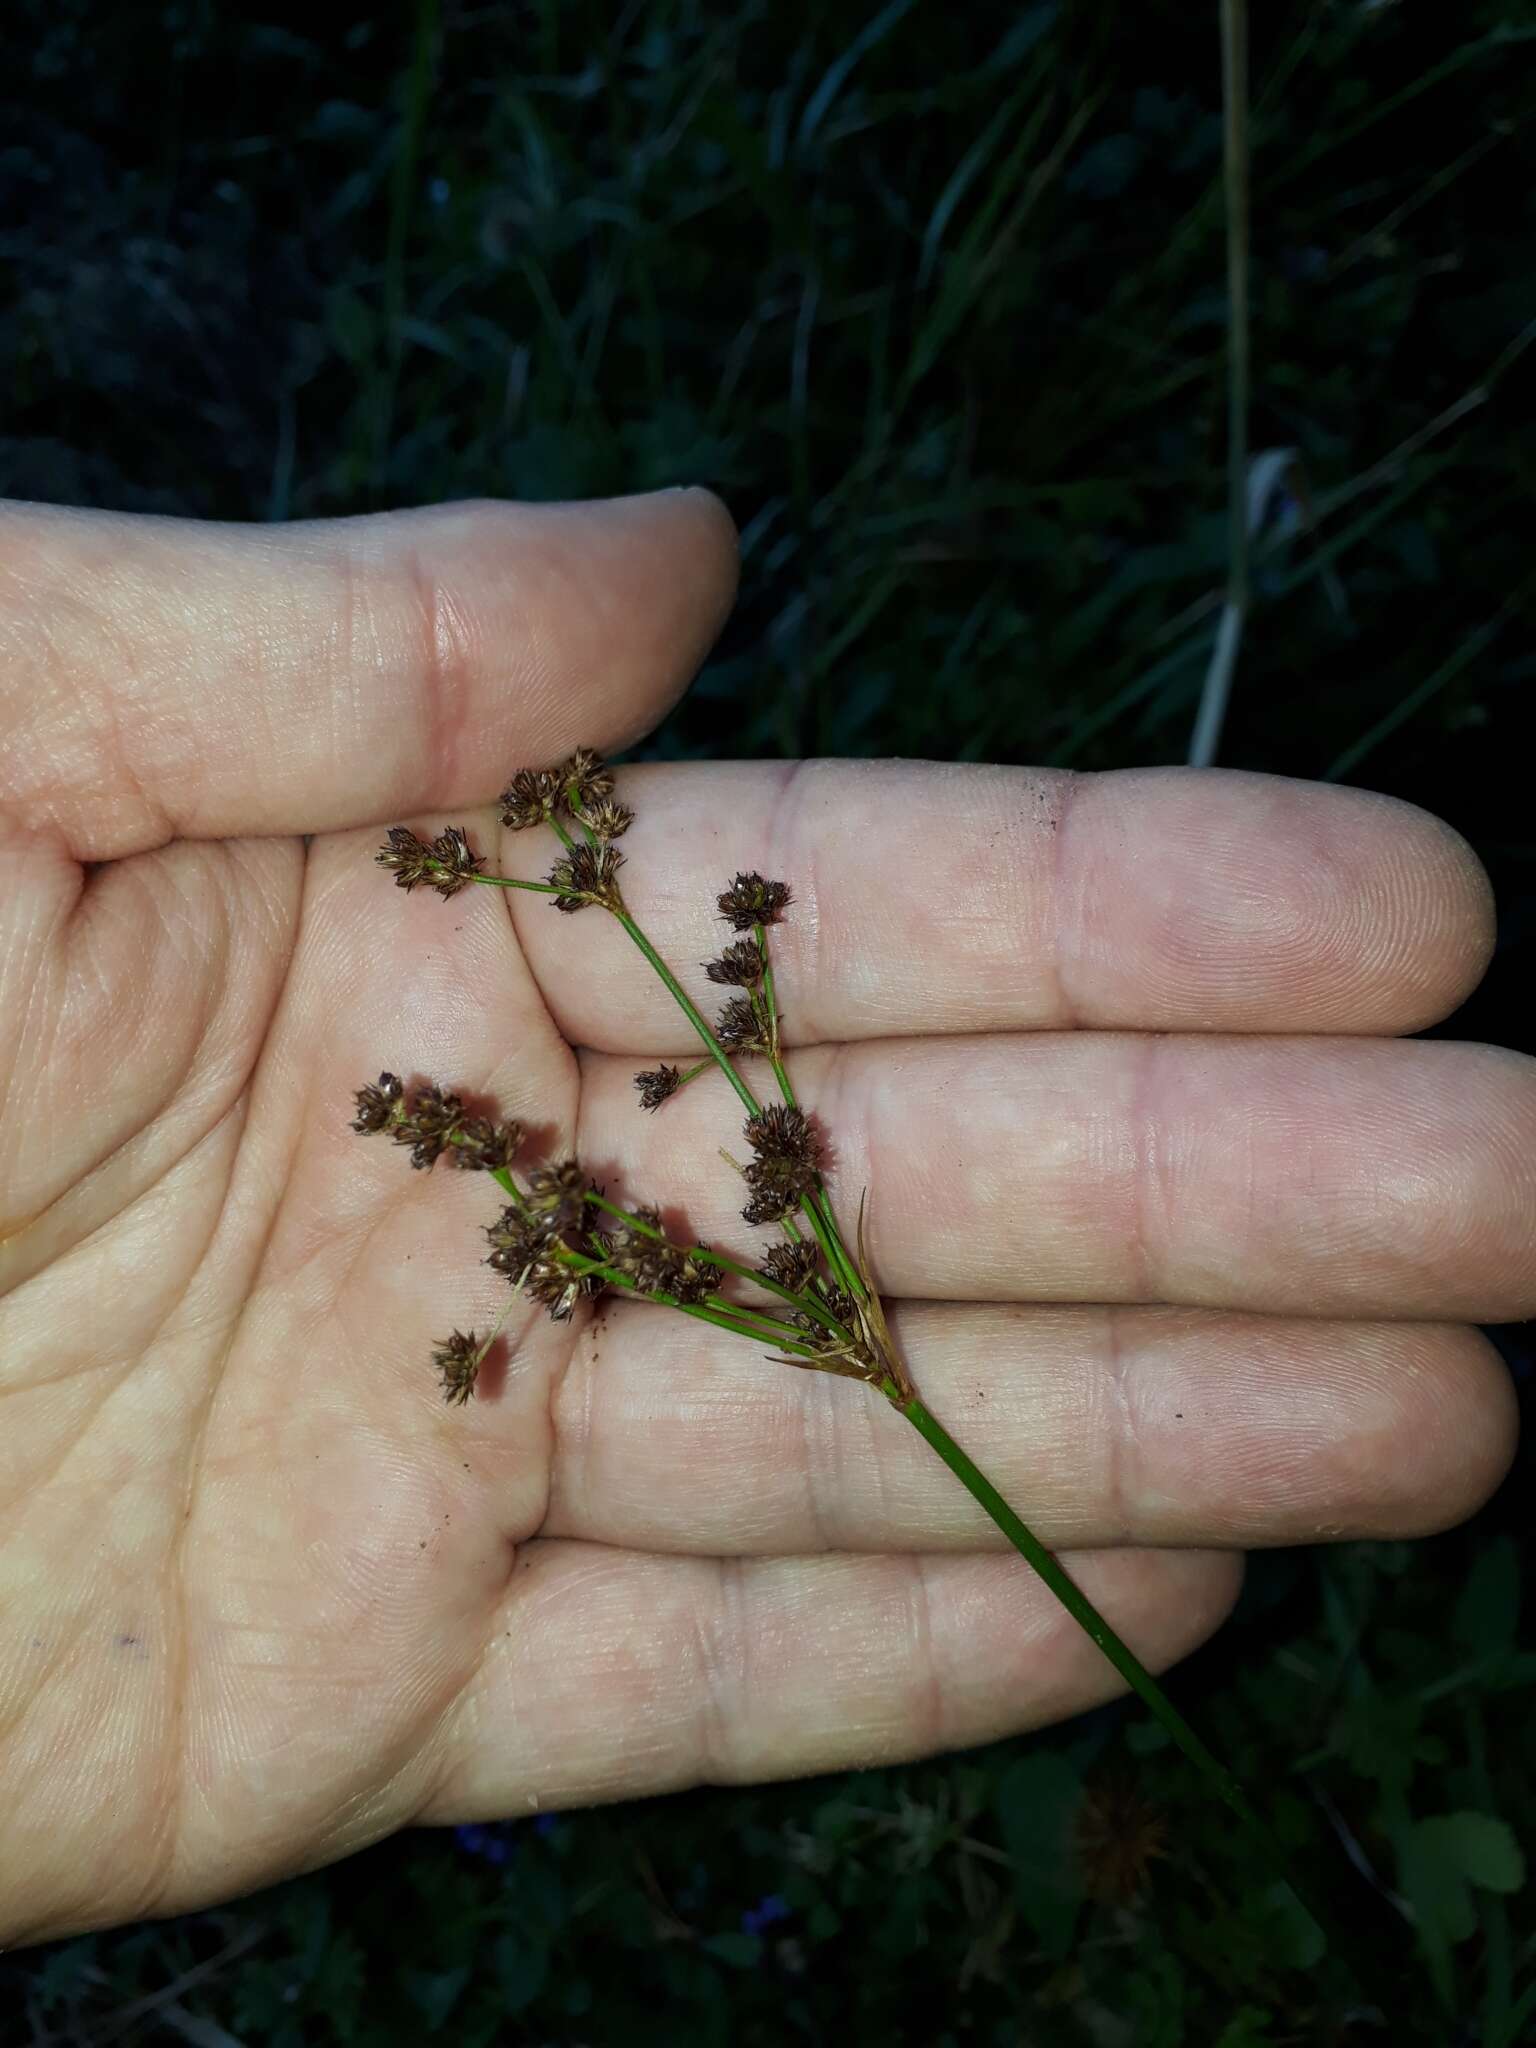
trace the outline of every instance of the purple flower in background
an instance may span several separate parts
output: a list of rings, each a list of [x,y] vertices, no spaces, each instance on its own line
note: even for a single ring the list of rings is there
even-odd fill
[[[501,1824],[482,1825],[468,1824],[457,1826],[454,1831],[456,1842],[465,1853],[496,1865],[503,1865],[509,1860],[513,1845]]]
[[[753,1907],[746,1910],[741,1917],[741,1930],[749,1934],[760,1935],[773,1925],[790,1917],[791,1909],[786,1899],[777,1893],[766,1895]]]
[[[542,1838],[548,1838],[555,1832],[559,1824],[560,1815],[552,1813],[540,1813],[533,1821],[534,1832]]]

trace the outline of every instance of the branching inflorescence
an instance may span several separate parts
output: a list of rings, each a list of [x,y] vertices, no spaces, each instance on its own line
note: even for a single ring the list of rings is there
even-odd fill
[[[711,1066],[723,1068],[747,1111],[744,1221],[784,1234],[753,1265],[669,1236],[654,1205],[625,1206],[592,1182],[575,1158],[513,1174],[524,1136],[519,1125],[470,1114],[459,1095],[431,1081],[410,1092],[388,1071],[357,1091],[353,1129],[409,1146],[412,1166],[429,1170],[439,1159],[492,1174],[510,1200],[487,1230],[490,1265],[558,1321],[610,1290],[671,1307],[762,1343],[784,1363],[861,1379],[898,1402],[914,1393],[859,1251],[851,1253],[836,1222],[822,1174],[823,1147],[813,1120],[795,1098],[782,1057],[768,933],[792,904],[790,887],[754,872],[739,872],[717,898],[719,916],[737,937],[703,967],[709,982],[729,991],[712,1027],[696,1009],[629,914],[619,879],[625,856],[615,843],[632,824],[633,812],[615,799],[614,774],[595,753],[580,749],[558,768],[518,770],[500,798],[502,823],[512,831],[550,827],[562,848],[540,884],[487,874],[461,828],[450,827],[429,843],[401,825],[391,829],[376,859],[405,891],[425,886],[446,899],[473,884],[535,890],[568,916],[596,906],[622,924],[680,1003],[708,1055],[690,1069],[664,1063],[634,1076],[641,1108],[652,1113]],[[456,1330],[431,1353],[447,1402],[467,1403],[492,1340]],[[748,1054],[767,1061],[780,1099],[760,1102],[739,1071]]]
[[[1285,1876],[1287,1861],[1236,1781],[1195,1734],[1144,1667],[922,1402],[892,1339],[865,1252],[862,1196],[852,1251],[838,1225],[824,1177],[825,1152],[817,1123],[796,1098],[783,1058],[769,933],[792,906],[790,887],[753,871],[739,872],[717,898],[718,913],[735,937],[703,967],[708,982],[728,992],[711,1026],[628,910],[620,881],[632,811],[616,799],[613,772],[584,747],[556,768],[519,770],[501,795],[501,823],[510,830],[551,829],[561,848],[542,883],[486,874],[461,828],[451,827],[429,842],[398,825],[376,857],[404,891],[426,886],[445,899],[474,884],[544,893],[565,916],[599,908],[622,926],[697,1032],[705,1056],[690,1068],[664,1062],[634,1075],[641,1111],[656,1113],[701,1073],[719,1068],[745,1109],[744,1222],[780,1232],[751,1264],[668,1233],[652,1203],[627,1207],[596,1185],[574,1157],[513,1172],[525,1139],[520,1125],[470,1113],[459,1095],[431,1081],[409,1092],[392,1072],[358,1089],[352,1129],[409,1147],[412,1167],[429,1171],[439,1159],[495,1179],[508,1201],[487,1229],[490,1265],[520,1294],[564,1322],[583,1304],[611,1292],[667,1307],[758,1343],[786,1365],[850,1377],[879,1392],[911,1422],[1134,1690]],[[487,1338],[456,1329],[431,1352],[444,1397],[451,1405],[468,1402],[505,1313]],[[777,1099],[761,1100],[741,1071],[749,1060],[766,1063]]]

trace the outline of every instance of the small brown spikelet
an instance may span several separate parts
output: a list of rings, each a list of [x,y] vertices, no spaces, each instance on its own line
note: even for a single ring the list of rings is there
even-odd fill
[[[546,822],[561,793],[559,771],[547,769],[522,769],[515,773],[499,798],[502,824],[513,831],[527,829]]]
[[[756,986],[763,976],[763,961],[755,940],[749,938],[733,943],[716,959],[703,963],[709,980],[718,984],[750,988]]]
[[[558,772],[562,801],[578,815],[589,812],[591,808],[611,796],[615,787],[615,778],[600,756],[590,748],[578,747]]]
[[[547,879],[557,892],[552,900],[557,910],[573,913],[594,902],[616,913],[624,908],[617,881],[617,873],[625,858],[618,849],[608,845],[592,847],[583,843],[572,848],[552,866]]]
[[[466,1405],[473,1393],[483,1357],[475,1332],[464,1333],[454,1330],[450,1337],[433,1348],[432,1359],[441,1379],[447,1405]]]
[[[771,1103],[745,1122],[744,1132],[756,1155],[743,1170],[753,1193],[742,1215],[752,1224],[776,1220],[789,1213],[802,1196],[815,1188],[820,1156],[820,1142],[802,1110],[793,1104]]]
[[[767,880],[755,871],[737,874],[732,885],[717,898],[720,915],[738,932],[750,931],[757,924],[769,925],[780,921],[782,912],[792,900],[790,888],[782,882]]]
[[[515,1282],[520,1280],[525,1271],[547,1252],[555,1234],[546,1219],[516,1206],[507,1206],[494,1223],[485,1227],[485,1234],[493,1249],[485,1263]]]
[[[545,1307],[554,1321],[568,1321],[584,1291],[580,1277],[571,1274],[568,1268],[553,1257],[544,1257],[535,1262],[524,1284],[524,1293]]]
[[[819,1269],[820,1253],[818,1245],[808,1238],[797,1242],[786,1242],[774,1245],[765,1253],[759,1270],[769,1279],[793,1292],[804,1292]]]
[[[459,1097],[430,1081],[417,1090],[407,1113],[398,1118],[392,1126],[391,1135],[396,1143],[412,1147],[411,1163],[414,1168],[429,1169],[449,1144],[463,1117],[463,1105]]]
[[[767,1033],[760,1017],[749,999],[743,996],[732,998],[723,1005],[715,1024],[715,1034],[723,1048],[740,1051],[766,1051],[768,1047]]]
[[[507,1168],[522,1142],[524,1129],[515,1119],[496,1123],[485,1117],[466,1117],[453,1133],[450,1157],[459,1166],[467,1170],[495,1170]]]
[[[460,827],[448,827],[432,844],[431,853],[438,865],[427,884],[446,900],[466,886],[482,871],[483,858],[472,853],[465,833]]]
[[[545,1220],[550,1231],[560,1233],[579,1228],[583,1222],[590,1183],[580,1163],[573,1158],[555,1165],[537,1168],[529,1175],[528,1200],[530,1208]]]
[[[642,1070],[634,1075],[634,1084],[640,1093],[640,1108],[654,1112],[679,1089],[682,1078],[681,1068],[663,1063],[654,1070]]]
[[[601,840],[608,842],[622,836],[633,822],[634,814],[628,806],[605,799],[580,812],[581,821]]]
[[[433,850],[407,827],[397,826],[389,829],[386,844],[375,856],[377,864],[393,872],[397,886],[408,892],[420,885],[434,880]]]
[[[446,900],[460,891],[482,871],[482,858],[473,854],[462,828],[449,827],[429,845],[406,827],[394,827],[390,829],[385,847],[375,856],[377,863],[394,873],[397,885],[408,892],[420,884],[431,888]]]
[[[351,1126],[352,1130],[361,1134],[377,1133],[389,1127],[401,1113],[402,1084],[399,1077],[384,1071],[379,1076],[377,1084],[367,1084],[355,1092],[357,1115]]]

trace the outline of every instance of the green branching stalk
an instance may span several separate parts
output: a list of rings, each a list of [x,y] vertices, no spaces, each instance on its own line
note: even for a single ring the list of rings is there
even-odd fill
[[[520,770],[503,795],[503,823],[515,830],[548,823],[564,849],[544,884],[486,875],[461,830],[451,827],[430,845],[398,826],[377,858],[404,888],[426,885],[446,897],[472,882],[550,894],[563,914],[601,906],[621,926],[681,1010],[707,1056],[687,1072],[665,1064],[636,1076],[643,1111],[657,1111],[686,1082],[717,1065],[746,1112],[751,1162],[734,1166],[751,1189],[744,1220],[779,1224],[786,1235],[756,1268],[704,1245],[673,1243],[653,1207],[636,1211],[590,1184],[576,1160],[533,1169],[521,1186],[509,1168],[521,1127],[470,1115],[448,1089],[426,1083],[407,1106],[399,1078],[388,1074],[357,1094],[359,1132],[385,1132],[412,1149],[412,1164],[429,1167],[445,1154],[466,1169],[486,1169],[512,1204],[487,1232],[494,1248],[490,1262],[563,1321],[582,1297],[612,1288],[766,1347],[783,1363],[858,1379],[887,1400],[927,1443],[1150,1712],[1318,1925],[1330,1931],[1360,1978],[1391,2010],[1390,1943],[1361,1939],[1353,1921],[1313,1902],[1332,1887],[1302,1888],[1280,1843],[1240,1783],[1187,1722],[1140,1660],[922,1400],[892,1335],[866,1249],[862,1197],[853,1248],[843,1238],[822,1173],[821,1140],[798,1101],[783,1055],[769,931],[791,899],[787,885],[744,873],[718,899],[721,916],[741,937],[706,966],[711,980],[734,989],[714,1030],[627,907],[617,879],[624,858],[611,843],[627,829],[632,813],[613,800],[613,775],[594,753],[580,750],[558,770]],[[433,1352],[450,1402],[468,1400],[488,1344],[457,1331]],[[765,1058],[781,1098],[765,1106],[739,1070],[743,1055]],[[731,1299],[720,1288],[731,1279],[763,1291],[771,1306]],[[1241,0],[1229,0],[1223,19],[1241,26]]]

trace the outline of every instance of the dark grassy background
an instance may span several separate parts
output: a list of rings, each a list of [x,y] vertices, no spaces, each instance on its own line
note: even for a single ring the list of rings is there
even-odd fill
[[[1223,566],[1224,343],[1218,45],[1214,5],[742,4],[426,6],[318,26],[319,12],[17,0],[0,98],[0,490],[60,502],[266,521],[488,493],[541,499],[698,480],[721,490],[744,532],[743,598],[714,660],[653,748],[666,754],[889,753],[1110,766],[1181,758],[1209,650]],[[1114,1707],[1036,1739],[918,1767],[749,1793],[708,1793],[468,1835],[407,1838],[226,1911],[0,1960],[0,2043],[72,2042],[577,2044],[855,2041],[1226,2048],[1378,2038],[1145,1718]],[[1256,601],[1221,757],[1229,764],[1361,782],[1424,802],[1466,832],[1496,878],[1502,938],[1493,974],[1450,1031],[1529,1046],[1536,831],[1522,718],[1531,689],[1531,385],[1536,229],[1532,0],[1474,0],[1457,8],[1315,3],[1261,8],[1254,30],[1254,447],[1294,449],[1293,488],[1260,535]],[[1531,1832],[1535,1657],[1518,1630],[1528,1459],[1474,1523],[1436,1540],[1257,1556],[1237,1619],[1181,1672],[1178,1698],[1240,1771],[1315,1813],[1395,1900],[1404,1998],[1427,2042],[1499,2045],[1536,2038],[1536,1940],[1518,1843]],[[1528,1397],[1530,1331],[1499,1333]],[[1145,1866],[1137,1845],[1161,1815],[1167,1854]]]

